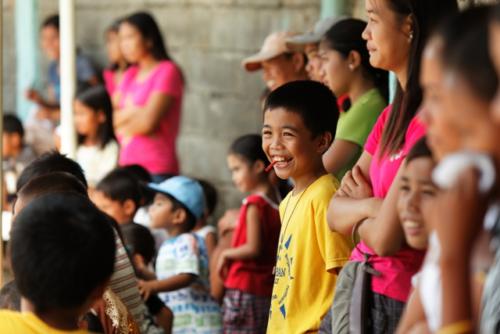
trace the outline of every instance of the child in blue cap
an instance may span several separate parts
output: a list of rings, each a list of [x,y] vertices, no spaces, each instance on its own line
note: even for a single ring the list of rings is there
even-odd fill
[[[156,192],[154,201],[149,210],[153,228],[164,228],[171,237],[161,245],[156,262],[156,275],[151,273],[151,280],[139,282],[139,287],[142,295],[146,298],[153,293],[158,293],[163,302],[173,311],[174,315],[173,333],[221,333],[221,313],[219,305],[210,297],[208,275],[208,258],[206,249],[203,242],[192,231],[198,219],[202,217],[205,207],[203,189],[198,182],[183,176],[175,176],[159,184],[149,184],[148,188]]]

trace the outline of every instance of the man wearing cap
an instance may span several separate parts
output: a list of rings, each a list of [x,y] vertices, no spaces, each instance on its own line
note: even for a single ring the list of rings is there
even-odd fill
[[[291,50],[286,46],[286,39],[295,35],[287,30],[282,32],[275,32],[269,35],[265,40],[259,52],[243,60],[242,64],[247,71],[251,72],[263,69],[263,78],[267,86],[271,91],[288,82],[299,80],[308,80],[306,69],[306,58],[303,52],[299,52]]]
[[[320,20],[316,23],[312,31],[304,34],[291,36],[286,39],[286,47],[290,50],[298,52],[305,52],[307,59],[306,71],[310,79],[316,81],[321,82],[321,60],[318,55],[319,43],[327,31],[338,21],[342,19],[342,17],[329,17]]]

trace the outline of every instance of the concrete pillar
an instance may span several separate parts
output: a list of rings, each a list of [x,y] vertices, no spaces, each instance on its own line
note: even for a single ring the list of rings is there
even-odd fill
[[[60,65],[60,77],[61,95],[60,99],[61,113],[61,152],[74,160],[76,157],[76,133],[74,123],[73,103],[76,89],[76,68],[75,63],[76,57],[75,34],[75,15],[74,0],[59,0],[60,30],[60,46],[61,50]]]

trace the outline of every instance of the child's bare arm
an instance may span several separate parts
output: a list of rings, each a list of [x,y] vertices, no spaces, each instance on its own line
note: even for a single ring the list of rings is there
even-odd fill
[[[189,286],[195,280],[197,276],[193,274],[187,273],[183,273],[161,280],[144,281],[140,280],[138,284],[140,292],[144,299],[148,299],[150,295],[154,293],[174,291]]]
[[[261,253],[262,246],[261,237],[261,224],[257,207],[254,205],[249,205],[247,209],[246,221],[247,229],[246,233],[247,235],[247,241],[245,244],[235,248],[230,248],[224,251],[221,255],[226,260],[245,260],[254,259],[258,257]]]
[[[210,232],[206,235],[205,240],[205,242],[209,259],[211,258],[214,250],[217,245],[217,237],[215,232]]]
[[[396,334],[400,334],[409,333],[418,328],[424,329],[426,327],[426,318],[419,294],[417,289],[414,289],[411,293],[403,314],[397,329]],[[425,333],[430,332],[427,327],[427,331],[422,331]]]

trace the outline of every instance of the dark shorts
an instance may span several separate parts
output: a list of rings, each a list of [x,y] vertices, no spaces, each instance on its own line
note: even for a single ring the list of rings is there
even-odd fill
[[[371,325],[371,333],[376,334],[390,334],[395,332],[405,306],[405,303],[374,292],[372,295],[370,306],[370,313],[371,317],[370,321]]]
[[[223,332],[226,333],[257,334],[266,332],[269,313],[271,300],[271,297],[263,297],[249,294],[239,290],[227,289],[224,296],[223,303]]]

